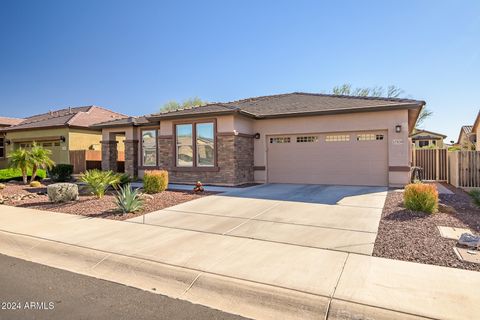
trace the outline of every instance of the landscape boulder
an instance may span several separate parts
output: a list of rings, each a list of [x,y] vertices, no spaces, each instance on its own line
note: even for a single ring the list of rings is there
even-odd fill
[[[56,203],[61,202],[74,201],[78,200],[78,196],[79,194],[77,185],[72,183],[58,183],[47,186],[47,193],[50,201]]]

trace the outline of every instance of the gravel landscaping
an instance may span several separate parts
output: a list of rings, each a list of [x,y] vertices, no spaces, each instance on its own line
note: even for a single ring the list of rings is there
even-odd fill
[[[12,200],[5,201],[5,205],[37,209],[49,211],[103,218],[119,220],[124,220],[169,207],[195,199],[213,194],[212,192],[204,192],[200,194],[196,194],[186,191],[165,191],[160,193],[147,196],[143,210],[135,213],[123,214],[117,210],[114,201],[114,192],[107,193],[102,199],[98,199],[94,196],[88,195],[81,195],[78,201],[63,203],[53,203],[49,202],[46,192],[46,185],[39,188],[34,188],[17,183],[6,183],[6,188],[0,191],[0,198],[13,197]]]
[[[480,234],[480,209],[475,207],[471,202],[469,195],[460,189],[445,185],[455,193],[451,195],[439,194],[440,202],[453,207],[458,213],[443,213],[427,214],[419,212],[415,212],[405,209],[403,205],[403,193],[394,191],[388,193],[383,211],[375,244],[373,254],[375,256],[421,263],[480,271],[480,264],[469,263],[459,260],[453,250],[457,240],[453,240],[442,238],[436,226],[444,226],[468,228],[476,235]]]

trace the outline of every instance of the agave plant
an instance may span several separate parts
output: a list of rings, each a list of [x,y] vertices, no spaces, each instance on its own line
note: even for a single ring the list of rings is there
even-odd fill
[[[95,169],[93,170],[88,170],[83,173],[80,178],[81,181],[86,183],[89,190],[95,195],[99,198],[102,198],[105,194],[106,190],[111,186],[115,186],[119,184],[120,180],[120,176],[112,171],[102,171]]]
[[[124,214],[127,213],[134,212],[142,210],[144,203],[143,199],[141,199],[139,194],[138,189],[132,190],[131,185],[127,183],[124,187],[120,186],[115,197],[115,203],[120,211]]]

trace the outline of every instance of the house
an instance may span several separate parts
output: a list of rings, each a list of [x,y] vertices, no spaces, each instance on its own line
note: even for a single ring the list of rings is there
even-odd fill
[[[412,140],[412,143],[414,143],[416,148],[432,147],[439,148],[444,148],[444,144],[443,140],[448,136],[438,133],[432,132],[433,131],[421,130],[415,130],[413,134],[410,136]]]
[[[170,181],[176,183],[193,183],[199,180],[206,184],[229,185],[238,185],[255,182],[390,186],[401,186],[409,182],[411,146],[409,137],[425,101],[406,99],[341,96],[295,92],[291,93],[252,98],[223,103],[211,103],[204,106],[111,121],[94,126],[102,129],[102,168],[116,170],[116,135],[125,135],[125,171],[134,176],[142,176],[146,169],[165,169],[169,171]]]
[[[471,125],[465,125],[461,127],[459,136],[456,145],[461,148],[464,149],[471,149],[475,146],[476,140],[476,136],[473,131],[473,126]]]
[[[80,150],[95,149],[100,150],[101,130],[97,128],[91,128],[90,125],[115,119],[125,118],[126,116],[98,106],[85,106],[81,107],[74,107],[57,110],[42,114],[31,116],[16,122],[9,126],[0,128],[0,133],[3,137],[0,146],[4,151],[4,161],[0,163],[1,169],[9,165],[5,159],[9,152],[18,148],[31,148],[33,141],[52,151],[52,159],[57,163],[70,163],[70,156],[69,151],[76,150]]]
[[[14,125],[18,124],[24,120],[19,118],[0,117],[0,168],[7,166],[8,161],[6,157],[5,142],[5,136],[1,129]]]
[[[472,128],[472,133],[473,139],[475,143],[476,149],[474,150],[480,150],[480,110],[477,114],[477,115],[476,119]]]

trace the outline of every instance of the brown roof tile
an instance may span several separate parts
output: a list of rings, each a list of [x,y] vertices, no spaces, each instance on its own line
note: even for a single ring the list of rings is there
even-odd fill
[[[237,112],[257,118],[262,118],[282,116],[291,116],[307,114],[326,113],[335,113],[359,111],[381,110],[386,108],[415,107],[422,107],[426,102],[410,99],[388,98],[347,96],[336,95],[295,92],[293,93],[258,97],[223,103],[212,103],[202,106],[168,112],[159,113],[148,116],[147,118],[171,118],[209,114],[232,113]]]
[[[66,126],[83,127],[87,128],[94,124],[114,119],[124,118],[128,116],[97,106],[86,106],[82,107],[74,107],[57,110],[42,114],[32,116],[24,119],[23,121],[16,125],[3,129],[3,131],[11,131],[55,127]]]
[[[23,119],[18,118],[0,117],[0,126],[9,126],[18,124],[23,121],[25,120]]]

